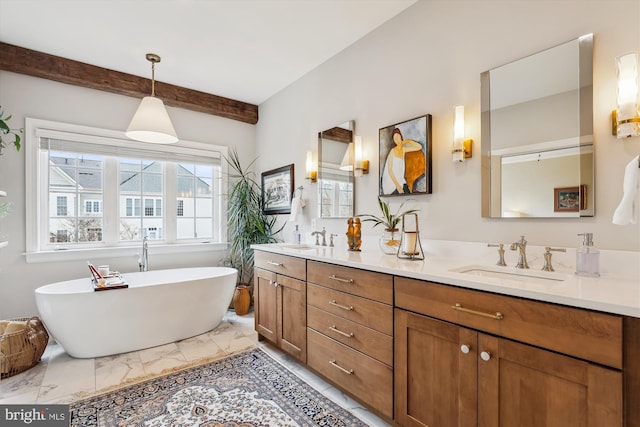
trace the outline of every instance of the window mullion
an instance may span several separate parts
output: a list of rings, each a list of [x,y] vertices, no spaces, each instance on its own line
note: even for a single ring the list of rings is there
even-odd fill
[[[118,158],[111,156],[106,156],[104,160],[104,165],[103,200],[103,238],[105,245],[112,246],[119,244],[119,224],[120,218],[119,195],[119,181]]]
[[[163,196],[164,206],[163,205],[164,211],[163,213],[165,226],[165,233],[164,237],[167,243],[176,243],[177,239],[177,163],[173,162],[165,162],[164,175],[164,192]]]

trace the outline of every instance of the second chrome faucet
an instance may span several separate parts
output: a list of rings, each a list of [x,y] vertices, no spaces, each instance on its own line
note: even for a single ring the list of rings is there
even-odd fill
[[[518,260],[515,268],[529,269],[529,266],[527,262],[526,255],[526,248],[527,242],[523,236],[521,236],[519,241],[514,242],[510,246],[510,250],[518,250]]]

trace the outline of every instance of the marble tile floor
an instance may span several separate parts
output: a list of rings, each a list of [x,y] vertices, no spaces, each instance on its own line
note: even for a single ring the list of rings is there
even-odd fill
[[[258,342],[254,326],[253,311],[244,316],[238,316],[231,309],[217,328],[204,334],[181,341],[152,348],[123,354],[92,359],[76,359],[67,355],[59,344],[53,342],[49,344],[39,364],[27,371],[0,381],[0,404],[49,403],[68,403],[104,391],[157,376],[170,371],[201,363],[208,359],[217,359],[257,346],[322,394],[360,418],[370,426],[385,427],[390,425],[366,409],[360,404],[310,371],[304,366],[265,341]]]

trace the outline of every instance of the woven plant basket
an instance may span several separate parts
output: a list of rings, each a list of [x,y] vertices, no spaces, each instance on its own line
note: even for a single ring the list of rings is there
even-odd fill
[[[37,316],[29,318],[19,318],[11,319],[11,321],[26,322],[26,328],[22,330],[6,334],[0,335],[0,379],[7,378],[27,370],[36,365],[40,360],[49,340],[49,336],[42,322]]]

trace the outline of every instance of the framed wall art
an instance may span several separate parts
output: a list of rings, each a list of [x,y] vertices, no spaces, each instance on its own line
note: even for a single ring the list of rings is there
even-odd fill
[[[294,182],[294,164],[290,164],[279,168],[268,171],[262,173],[262,185],[263,213],[268,214],[289,214],[291,211],[291,203],[293,194]]]
[[[379,196],[388,196],[412,194],[432,194],[432,163],[431,114],[419,117],[379,129]]]
[[[586,185],[581,185],[581,186],[554,188],[554,212],[577,212],[586,209]]]

